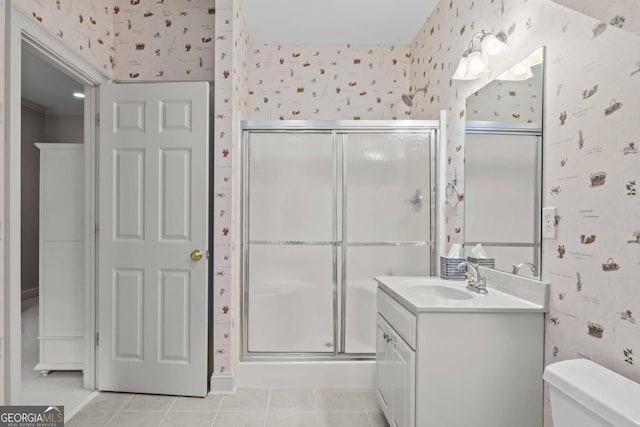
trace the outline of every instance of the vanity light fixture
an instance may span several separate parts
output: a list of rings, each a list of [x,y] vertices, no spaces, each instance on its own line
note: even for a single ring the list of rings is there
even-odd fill
[[[500,61],[507,55],[510,49],[507,44],[507,35],[503,32],[499,32],[495,35],[484,30],[473,35],[468,48],[462,55],[455,72],[452,78],[456,80],[474,80],[489,72],[491,66]]]
[[[543,49],[540,48],[520,62],[515,65],[510,69],[506,71],[495,79],[505,81],[523,81],[533,77],[532,67],[535,67],[543,62]]]
[[[496,80],[509,81],[523,81],[533,77],[533,73],[531,67],[524,62],[520,62],[513,67],[502,74]]]

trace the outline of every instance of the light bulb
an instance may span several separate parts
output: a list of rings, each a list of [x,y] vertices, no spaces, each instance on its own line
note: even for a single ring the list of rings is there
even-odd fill
[[[479,51],[474,51],[468,55],[467,60],[467,70],[465,76],[468,79],[474,79],[479,77],[484,74],[488,73],[489,71],[488,63],[486,57]]]
[[[466,56],[463,56],[460,60],[457,67],[455,72],[452,78],[456,80],[470,80],[470,78],[467,78],[466,75],[468,67],[468,63],[467,58]]]
[[[500,60],[509,53],[510,49],[507,44],[500,40],[495,36],[491,34],[487,34],[482,40],[481,45],[482,52],[490,58],[491,62],[499,61]]]
[[[498,80],[511,81],[523,81],[533,77],[533,73],[530,67],[523,62],[520,62],[502,74],[497,78]]]

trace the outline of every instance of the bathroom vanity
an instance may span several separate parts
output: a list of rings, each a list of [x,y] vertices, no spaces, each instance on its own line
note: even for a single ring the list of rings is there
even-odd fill
[[[435,426],[514,427],[541,427],[543,420],[543,357],[544,315],[548,307],[549,284],[535,280],[493,270],[481,268],[482,274],[488,278],[488,294],[483,295],[466,290],[466,282],[445,280],[433,277],[375,277],[379,285],[377,295],[377,387],[378,399],[391,427]]]

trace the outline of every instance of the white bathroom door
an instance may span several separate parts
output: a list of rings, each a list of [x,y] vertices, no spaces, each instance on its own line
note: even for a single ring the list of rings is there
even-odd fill
[[[208,83],[159,83],[141,84],[104,85],[100,92],[99,191],[99,299],[98,382],[100,390],[179,395],[204,396],[207,391],[207,259],[208,166]]]

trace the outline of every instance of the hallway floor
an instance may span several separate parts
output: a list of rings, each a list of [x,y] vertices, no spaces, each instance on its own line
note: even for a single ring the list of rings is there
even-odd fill
[[[197,398],[117,393],[101,393],[65,425],[69,427],[95,427],[99,426],[140,427],[172,426],[177,427],[355,427],[389,427],[378,405],[375,392],[367,391],[321,389],[241,389],[234,395],[211,395],[204,398]]]
[[[67,414],[87,398],[92,392],[83,388],[83,375],[81,371],[53,371],[47,376],[42,376],[41,372],[33,369],[38,363],[39,357],[39,346],[37,338],[38,332],[38,306],[37,299],[33,299],[23,304],[22,319],[22,390],[20,403],[35,405],[63,405]]]

